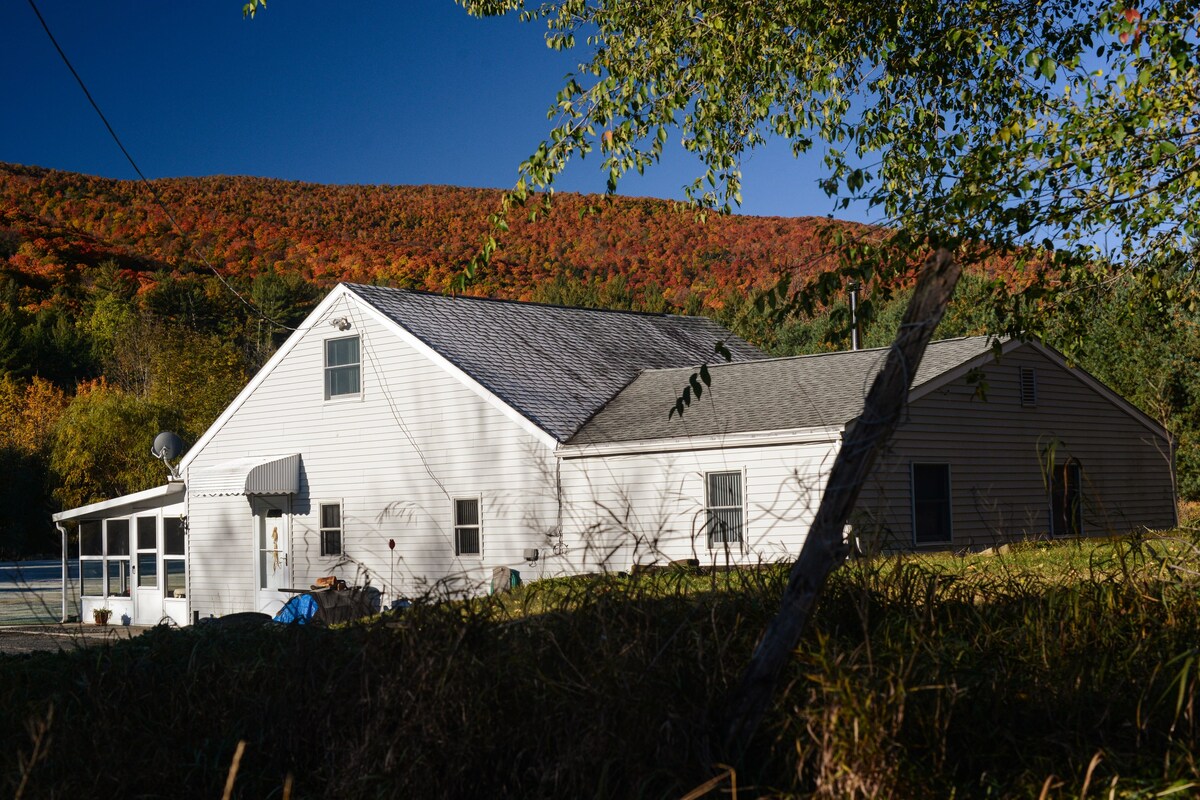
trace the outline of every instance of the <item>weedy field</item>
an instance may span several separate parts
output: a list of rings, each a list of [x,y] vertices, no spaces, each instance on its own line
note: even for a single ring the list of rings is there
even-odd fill
[[[1186,796],[1199,790],[1200,534],[1188,526],[1169,534],[1083,542],[1031,543],[994,555],[915,555],[851,561],[835,573],[760,735],[732,768],[715,735],[724,702],[777,603],[786,567],[707,574],[671,572],[539,582],[508,595],[457,603],[420,603],[405,612],[334,630],[295,628],[154,630],[129,642],[70,653],[0,658],[0,794],[23,797],[384,798],[433,797],[675,797],[1116,798]]]

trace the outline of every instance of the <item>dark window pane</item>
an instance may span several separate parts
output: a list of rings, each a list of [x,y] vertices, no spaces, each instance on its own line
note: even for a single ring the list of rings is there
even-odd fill
[[[340,506],[335,504],[321,505],[321,529],[341,528],[340,517]]]
[[[185,554],[184,532],[183,519],[174,517],[167,517],[163,519],[164,537],[164,554],[181,556]]]
[[[108,579],[108,596],[130,596],[130,565],[128,559],[111,559],[106,559]]]
[[[351,338],[326,340],[326,367],[334,367],[359,363],[359,340],[356,336]]]
[[[165,584],[166,598],[182,598],[186,596],[186,576],[185,561],[181,559],[164,559]]]
[[[157,518],[153,517],[139,517],[137,520],[137,548],[140,550],[152,550],[157,549]]]
[[[81,592],[82,596],[103,596],[104,561],[98,559],[81,560],[80,568]]]
[[[480,553],[480,548],[479,529],[475,527],[455,528],[455,541],[456,555],[476,555]]]
[[[708,504],[710,508],[717,507],[742,506],[740,481],[741,477],[741,472],[725,472],[723,473],[709,473],[708,478]]]
[[[455,501],[455,524],[462,526],[479,525],[479,514],[478,499],[461,499]]]
[[[90,555],[98,556],[103,554],[102,523],[96,520],[88,520],[80,523],[79,530],[80,554],[85,556]]]
[[[1054,466],[1051,477],[1051,533],[1056,536],[1077,535],[1082,532],[1082,499],[1081,470],[1078,463],[1072,462]]]
[[[340,555],[342,551],[341,548],[341,531],[338,529],[326,530],[321,532],[321,555]]]
[[[709,509],[707,517],[708,541],[709,547],[738,543],[742,542],[742,511],[739,507],[728,509]]]
[[[352,366],[331,368],[326,371],[327,383],[327,393],[330,397],[342,395],[358,394],[360,390],[359,383],[359,366]]]
[[[108,520],[106,524],[107,534],[107,555],[129,556],[129,520]]]
[[[157,587],[157,557],[156,553],[140,553],[137,558],[137,585],[140,587]]]
[[[949,542],[952,538],[952,513],[950,483],[950,467],[946,464],[912,464],[912,490],[914,539],[915,543],[932,543]]]

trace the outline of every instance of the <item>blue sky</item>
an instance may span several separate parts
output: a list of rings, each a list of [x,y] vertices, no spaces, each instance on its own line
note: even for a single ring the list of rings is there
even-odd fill
[[[119,135],[149,177],[239,174],[332,183],[413,184],[508,187],[515,181],[517,167],[550,128],[545,114],[562,82],[584,53],[553,53],[543,45],[543,28],[511,18],[477,20],[450,0],[378,0],[353,3],[275,0],[253,21],[242,20],[240,0],[181,2],[38,0],[42,14]],[[135,177],[58,56],[25,1],[0,2],[0,90],[4,111],[0,132],[0,160],[119,178]],[[747,161],[741,213],[791,216],[828,214],[833,204],[816,186],[819,156],[795,160],[784,142],[776,142]],[[625,180],[621,194],[682,198],[682,186],[703,171],[677,144],[648,175]],[[604,176],[595,157],[573,164],[558,185],[559,190],[603,192]]]

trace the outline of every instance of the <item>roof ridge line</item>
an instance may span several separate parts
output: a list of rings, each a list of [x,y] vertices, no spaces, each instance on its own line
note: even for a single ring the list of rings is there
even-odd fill
[[[592,312],[607,314],[618,314],[645,317],[702,320],[717,324],[715,320],[703,315],[681,314],[665,311],[661,312],[600,308],[533,301],[527,301],[493,297],[484,297],[461,294],[452,294],[427,290],[399,288],[370,284],[343,282],[344,285],[353,290],[359,288],[455,300],[465,300],[521,306]]]

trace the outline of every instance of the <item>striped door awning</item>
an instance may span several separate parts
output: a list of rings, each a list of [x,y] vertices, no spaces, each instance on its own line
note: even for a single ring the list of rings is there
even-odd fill
[[[187,483],[189,493],[195,496],[221,496],[275,494],[295,494],[299,492],[300,454],[290,454],[239,458],[210,466],[190,469],[188,474]]]

